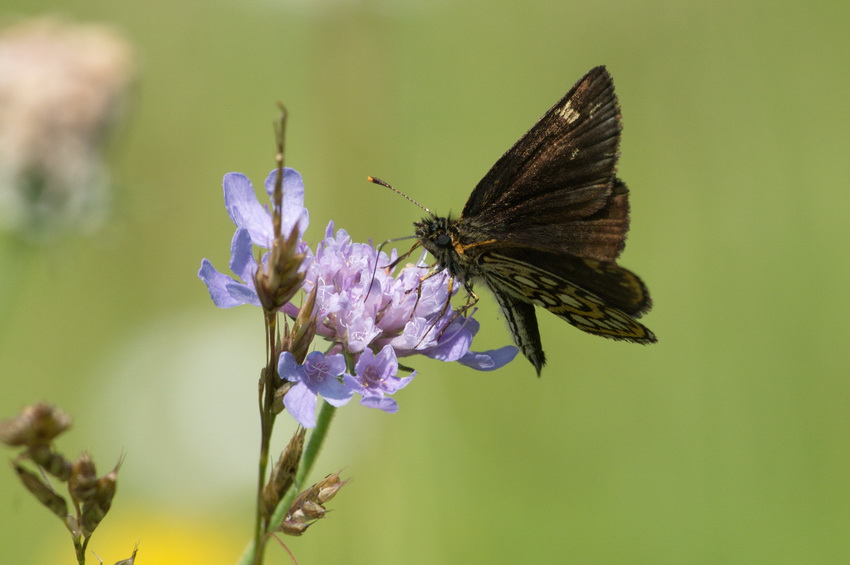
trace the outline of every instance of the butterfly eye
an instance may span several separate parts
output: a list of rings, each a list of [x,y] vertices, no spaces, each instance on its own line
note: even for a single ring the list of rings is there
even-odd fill
[[[437,246],[442,247],[449,247],[451,244],[451,240],[450,236],[444,233],[440,233],[435,237],[434,241]]]

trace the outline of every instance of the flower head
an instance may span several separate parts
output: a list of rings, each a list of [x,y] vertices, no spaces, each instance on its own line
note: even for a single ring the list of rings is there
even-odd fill
[[[491,370],[502,366],[514,358],[517,350],[512,345],[493,351],[476,353],[469,350],[479,326],[474,320],[458,314],[449,304],[448,275],[445,271],[429,274],[424,263],[405,265],[396,276],[384,269],[397,257],[394,249],[390,256],[377,252],[372,245],[352,242],[345,230],[340,229],[334,235],[332,222],[309,267],[305,283],[305,289],[318,288],[317,301],[320,323],[317,332],[333,343],[337,349],[357,356],[368,348],[374,352],[391,345],[399,357],[421,354],[443,361],[456,361],[481,370]]]
[[[397,411],[398,405],[390,396],[408,384],[414,376],[398,377],[398,358],[418,354],[442,361],[454,361],[479,370],[493,370],[511,362],[518,350],[512,346],[484,352],[471,351],[472,340],[479,328],[478,322],[452,309],[447,271],[430,272],[424,263],[407,264],[394,272],[388,268],[398,256],[394,249],[388,254],[378,251],[370,244],[353,242],[345,230],[335,230],[332,221],[314,253],[302,242],[298,242],[298,252],[306,256],[303,287],[306,293],[315,293],[316,333],[330,342],[329,355],[312,352],[300,366],[289,351],[281,355],[278,369],[281,377],[297,384],[284,395],[284,405],[304,427],[315,426],[315,405],[318,394],[335,407],[347,403],[355,391],[362,396],[361,404],[391,412]],[[220,273],[205,259],[198,274],[206,284],[214,303],[223,308],[244,304],[260,305],[255,285],[255,275],[258,269],[253,253],[253,246],[269,249],[274,239],[269,208],[258,203],[248,178],[232,172],[224,178],[225,199],[228,211],[237,227],[231,246],[231,269],[237,278]],[[287,234],[296,227],[300,238],[307,225],[308,216],[303,204],[303,183],[299,174],[290,168],[285,171],[282,233]],[[300,308],[291,302],[283,306],[283,311],[294,318]],[[266,190],[271,196],[275,178],[275,170],[266,181]],[[450,293],[458,292],[455,284]],[[352,360],[347,368],[345,358]]]

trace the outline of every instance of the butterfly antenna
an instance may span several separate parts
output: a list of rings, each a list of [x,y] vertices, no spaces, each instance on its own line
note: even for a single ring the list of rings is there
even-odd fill
[[[380,179],[370,176],[366,178],[368,181],[385,187],[402,196],[432,216],[435,216],[428,208],[422,205],[418,202],[409,196],[395,188],[388,183]]]

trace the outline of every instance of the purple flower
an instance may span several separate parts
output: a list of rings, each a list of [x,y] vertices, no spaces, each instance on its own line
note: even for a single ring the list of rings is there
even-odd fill
[[[335,231],[332,221],[314,253],[301,241],[297,252],[306,254],[304,291],[316,290],[316,332],[331,343],[327,356],[317,352],[308,355],[303,365],[298,365],[291,353],[284,352],[279,359],[279,374],[296,385],[284,396],[284,405],[303,426],[315,426],[315,405],[319,393],[333,406],[345,405],[355,391],[362,396],[361,404],[393,413],[399,408],[390,396],[407,385],[414,376],[398,377],[398,358],[418,354],[442,361],[455,361],[478,370],[494,370],[513,360],[518,350],[512,346],[481,352],[470,351],[472,341],[479,328],[478,322],[455,311],[450,305],[449,276],[446,270],[428,275],[429,267],[421,261],[404,265],[393,272],[386,268],[398,257],[396,250],[380,254],[371,244],[352,242],[345,230]],[[199,273],[216,305],[223,308],[244,304],[261,305],[253,284],[257,267],[253,247],[269,249],[273,238],[272,218],[268,208],[258,202],[251,184],[244,175],[232,173],[224,177],[225,204],[237,228],[231,244],[230,268],[236,278],[219,272],[205,258]],[[303,205],[304,188],[301,176],[293,169],[285,169],[282,231],[285,236],[297,225],[300,238],[308,222],[308,214]],[[266,192],[272,195],[276,174],[274,170],[266,181]],[[298,306],[290,302],[282,310],[291,317],[298,314]],[[455,282],[450,292],[455,293],[463,286]],[[346,374],[345,358],[351,359],[352,365]]]
[[[221,309],[245,304],[261,305],[252,280],[257,267],[253,252],[253,245],[266,249],[270,248],[274,237],[272,219],[268,207],[260,204],[248,178],[238,173],[230,173],[224,176],[223,185],[226,209],[237,228],[232,241],[230,267],[236,279],[216,270],[208,260],[203,260],[198,275],[207,286],[213,301]],[[287,236],[297,223],[300,238],[309,223],[308,210],[303,205],[304,187],[301,175],[293,169],[284,168],[284,191],[282,207],[282,233]],[[265,190],[271,197],[277,175],[276,169],[270,173],[265,182]],[[299,251],[309,251],[305,244],[301,244]]]
[[[232,220],[238,227],[248,230],[253,244],[268,249],[274,237],[272,219],[268,207],[260,204],[252,185],[247,177],[240,173],[230,173],[224,176],[223,184],[225,197],[225,205]],[[302,236],[309,222],[308,210],[304,207],[304,185],[300,173],[290,168],[284,168],[284,175],[282,211],[282,233],[287,236],[297,222],[299,229],[299,236]],[[268,175],[265,184],[265,192],[272,197],[277,176],[277,168]]]
[[[326,402],[337,407],[345,405],[351,399],[353,392],[339,380],[345,371],[345,360],[342,354],[327,355],[317,351],[308,354],[303,365],[299,365],[291,353],[287,351],[280,356],[278,366],[279,375],[284,379],[296,383],[283,397],[284,405],[289,413],[305,428],[311,428],[316,426],[315,412],[317,399],[320,394]]]
[[[352,391],[362,395],[360,403],[365,406],[380,409],[392,414],[398,411],[396,400],[385,397],[403,388],[413,379],[415,372],[408,377],[400,378],[396,377],[399,366],[394,349],[390,345],[386,345],[376,356],[370,349],[365,349],[360,356],[355,366],[356,376],[345,374],[344,382]]]

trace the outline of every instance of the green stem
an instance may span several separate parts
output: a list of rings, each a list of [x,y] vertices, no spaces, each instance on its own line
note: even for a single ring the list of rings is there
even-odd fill
[[[240,563],[261,565],[264,559],[265,543],[265,534],[268,529],[269,521],[263,510],[263,493],[266,482],[270,451],[270,443],[276,415],[273,410],[275,386],[277,380],[277,372],[275,363],[278,342],[277,325],[277,313],[265,312],[265,320],[268,362],[262,373],[258,389],[259,396],[258,400],[261,424],[261,446],[258,467],[258,475],[254,537],[253,541],[241,558]]]
[[[304,450],[300,467],[295,483],[301,487],[312,469],[321,448],[327,436],[331,422],[336,411],[335,407],[323,401],[321,406],[316,425]]]
[[[81,543],[80,538],[76,537],[73,539],[74,543],[75,553],[77,560],[78,565],[85,565],[85,546]]]
[[[256,509],[254,531],[254,538],[248,545],[237,563],[241,565],[260,565],[263,559],[265,543],[264,536],[266,524],[262,516],[262,495],[265,484],[269,458],[271,433],[275,416],[270,411],[265,409],[265,392],[268,382],[260,388],[260,396],[261,444],[258,466],[258,475]]]
[[[252,564],[261,565],[263,560],[265,544],[264,535],[267,524],[262,515],[262,499],[263,491],[266,481],[270,449],[271,431],[273,426],[274,414],[266,413],[262,423],[262,429],[261,450],[259,463],[257,491],[257,500],[255,524],[254,539],[253,544],[254,548]]]

